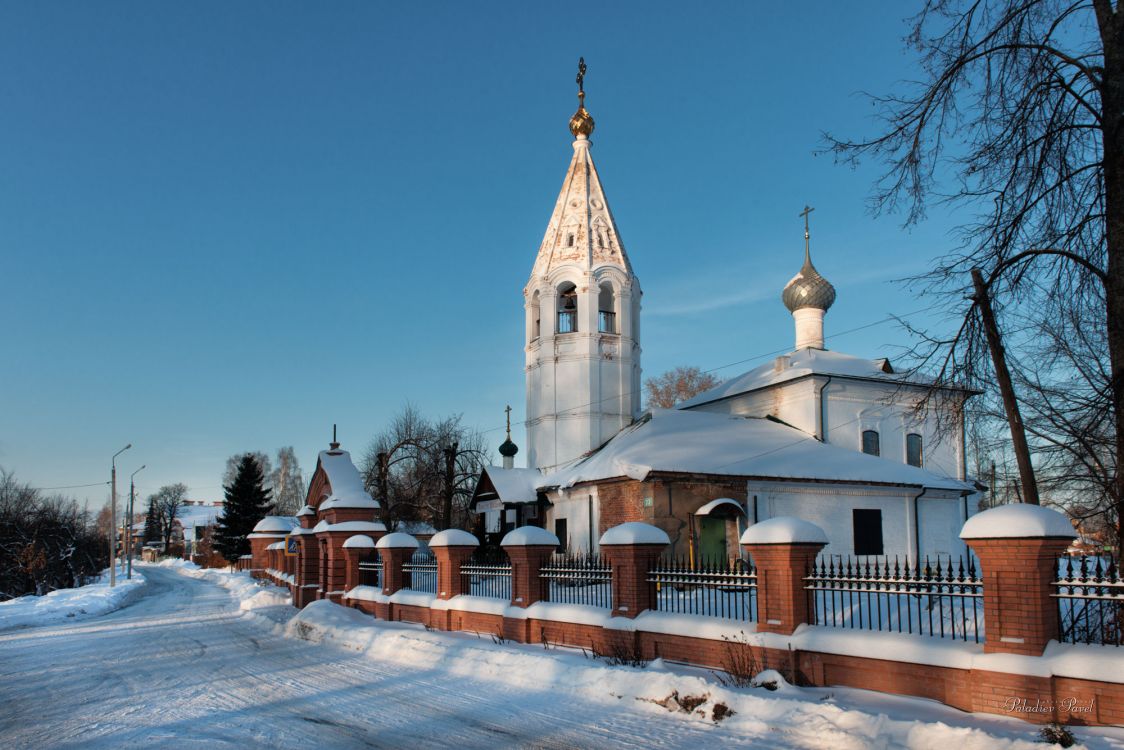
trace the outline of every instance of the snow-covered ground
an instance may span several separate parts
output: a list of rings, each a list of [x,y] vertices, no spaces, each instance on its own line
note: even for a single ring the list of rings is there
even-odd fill
[[[177,566],[144,566],[148,593],[134,604],[96,620],[63,623],[0,633],[0,745],[16,748],[175,746],[182,747],[382,747],[689,748],[709,746],[792,748],[932,748],[1037,750],[1036,727],[1013,719],[965,714],[933,702],[845,689],[730,689],[705,671],[654,663],[643,669],[610,666],[571,650],[494,643],[488,636],[431,632],[415,625],[383,623],[349,609],[319,601],[297,614],[282,589],[259,585],[245,575]],[[1124,729],[1074,729],[1089,748],[1124,748]],[[735,714],[715,723],[713,710],[721,703]],[[689,713],[678,709],[690,695],[702,699]]]
[[[0,603],[0,631],[82,619],[105,614],[118,609],[136,600],[144,592],[145,580],[143,573],[135,565],[131,579],[126,579],[126,572],[122,567],[118,567],[116,585],[110,588],[108,567],[96,582],[82,587],[57,590],[42,596],[26,596]]]

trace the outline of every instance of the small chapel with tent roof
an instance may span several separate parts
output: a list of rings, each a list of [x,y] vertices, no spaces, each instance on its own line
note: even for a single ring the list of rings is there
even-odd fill
[[[979,487],[967,478],[962,408],[974,391],[952,387],[935,388],[921,376],[896,372],[888,359],[867,359],[826,349],[824,323],[837,291],[812,263],[808,206],[804,210],[804,262],[780,295],[794,321],[795,349],[669,409],[641,410],[641,289],[591,155],[594,120],[584,106],[584,61],[578,74],[578,109],[570,120],[573,154],[524,291],[527,467],[513,465],[518,449],[509,432],[500,450],[504,464],[483,469],[472,499],[479,537],[493,539],[518,526],[539,525],[555,533],[565,550],[596,552],[602,532],[624,522],[643,521],[667,531],[675,554],[721,558],[738,554],[738,537],[746,527],[776,516],[797,516],[828,530],[827,554],[926,556],[964,553],[957,531],[977,506]]]

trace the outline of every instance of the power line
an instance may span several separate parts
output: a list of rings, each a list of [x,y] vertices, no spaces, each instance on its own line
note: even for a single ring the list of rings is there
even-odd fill
[[[109,481],[95,483],[65,486],[31,488],[37,491],[45,491],[67,489],[85,488],[89,487],[110,485]]]

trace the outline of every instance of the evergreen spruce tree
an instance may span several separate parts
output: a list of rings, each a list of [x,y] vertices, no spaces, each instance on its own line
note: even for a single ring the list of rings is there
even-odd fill
[[[144,544],[161,541],[162,535],[158,516],[155,504],[155,497],[150,497],[145,522],[143,541]]]
[[[251,454],[245,454],[241,458],[233,481],[225,487],[225,503],[223,513],[216,521],[213,542],[214,549],[232,564],[242,556],[250,553],[249,535],[254,527],[272,508],[271,492],[264,488],[264,476],[261,467]]]

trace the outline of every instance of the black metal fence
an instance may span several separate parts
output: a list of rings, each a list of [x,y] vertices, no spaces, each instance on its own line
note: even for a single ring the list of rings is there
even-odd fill
[[[403,570],[410,578],[409,588],[413,590],[437,594],[437,565],[436,558],[430,553],[416,552],[403,565]]]
[[[549,580],[548,600],[554,602],[581,604],[608,608],[612,607],[611,578],[611,567],[596,554],[568,554],[554,556],[540,568],[540,576]]]
[[[929,558],[912,564],[907,560],[874,557],[846,558],[833,556],[816,560],[805,579],[816,625],[907,633],[980,642],[984,627],[982,583],[972,558]]]
[[[501,550],[477,551],[472,558],[461,565],[461,572],[464,590],[471,595],[489,597],[510,600],[512,588],[512,566],[505,552]]]
[[[376,560],[372,562],[358,562],[359,571],[358,580],[359,585],[371,586],[381,590],[382,586],[382,565],[379,561],[376,555]]]
[[[688,557],[663,557],[648,572],[648,582],[653,586],[656,610],[677,613],[686,613],[757,622],[757,579],[755,567],[740,558],[704,560],[694,564]]]
[[[1108,555],[1093,557],[1066,557],[1060,563],[1059,577],[1055,584],[1059,609],[1062,642],[1121,646],[1124,641],[1124,582],[1121,578],[1117,560]]]

